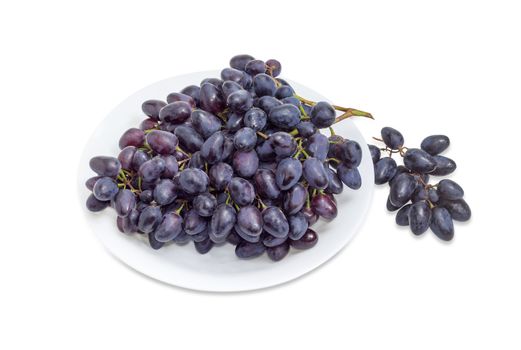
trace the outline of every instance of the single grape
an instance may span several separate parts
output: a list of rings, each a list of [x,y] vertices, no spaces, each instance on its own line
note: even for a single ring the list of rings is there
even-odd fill
[[[192,97],[182,93],[175,92],[171,93],[167,96],[167,103],[170,104],[174,102],[182,101],[185,102],[189,103],[192,108],[195,108],[196,104],[193,98]]]
[[[157,241],[155,238],[154,232],[149,232],[148,235],[149,244],[152,249],[157,250],[163,247],[165,243]]]
[[[142,108],[143,113],[152,119],[156,121],[160,120],[159,119],[159,111],[167,104],[163,101],[159,100],[148,100],[144,102],[143,101]]]
[[[436,164],[436,166],[435,170],[430,173],[431,175],[440,176],[445,176],[452,173],[456,170],[457,166],[454,160],[450,159],[450,158],[438,155],[434,155],[434,160]]]
[[[266,249],[262,242],[252,243],[246,241],[242,241],[236,246],[235,253],[238,258],[245,259],[251,259],[262,255]]]
[[[144,144],[145,136],[144,131],[136,128],[131,128],[127,130],[126,130],[120,138],[119,141],[119,145],[120,149],[122,149],[128,146],[140,147]]]
[[[205,254],[209,252],[213,246],[214,244],[208,237],[206,240],[199,242],[194,242],[194,246],[196,250],[199,254]]]
[[[318,236],[314,230],[308,228],[304,235],[299,239],[297,240],[290,240],[289,242],[291,246],[292,247],[301,250],[309,249],[313,247],[317,244],[318,240]]]
[[[165,161],[159,157],[155,157],[149,160],[148,160],[141,165],[138,172],[139,176],[146,182],[152,182],[158,180],[165,169]]]
[[[285,85],[278,87],[275,92],[275,97],[281,100],[288,97],[293,97],[294,93],[295,93],[292,87],[290,86],[283,86]]]
[[[397,170],[397,166],[395,160],[389,157],[384,157],[379,160],[374,166],[375,180],[375,184],[381,185],[386,183],[393,178]]]
[[[281,74],[281,64],[278,60],[274,59],[268,59],[270,60],[266,61],[267,70],[270,71],[271,71],[271,76],[276,77]]]
[[[254,60],[254,57],[250,55],[245,54],[241,54],[232,57],[229,63],[230,67],[243,71],[245,70],[246,64],[250,61]]]
[[[420,149],[410,148],[405,154],[403,160],[405,167],[414,172],[422,174],[430,173],[436,169],[436,163],[434,157],[430,155],[426,152]]]
[[[185,213],[183,220],[183,230],[189,235],[194,235],[199,233],[206,229],[208,223],[206,219],[201,217],[193,208]]]
[[[255,197],[255,193],[254,186],[248,181],[239,177],[235,177],[231,179],[228,185],[228,189],[230,193],[231,198],[237,205],[241,206],[245,206],[250,205],[253,201]]]
[[[276,107],[283,105],[283,102],[272,96],[263,96],[254,101],[254,106],[259,108],[263,110],[267,115]]]
[[[161,222],[162,218],[162,214],[160,208],[155,206],[148,206],[142,210],[138,222],[138,229],[143,232],[148,234],[154,231]]]
[[[404,138],[402,134],[397,130],[393,128],[389,127],[384,127],[381,131],[381,135],[384,142],[390,149],[397,150],[404,146]]]
[[[92,191],[95,184],[98,179],[102,178],[102,176],[95,176],[90,178],[85,182],[85,186],[86,186],[88,190]]]
[[[343,183],[336,172],[328,167],[326,167],[326,172],[328,176],[328,184],[325,190],[327,193],[338,194],[342,193],[343,191]],[[361,185],[361,180],[360,183]]]
[[[175,212],[169,212],[163,215],[161,222],[155,230],[154,235],[155,239],[160,242],[168,242],[176,238],[183,230],[183,218]]]
[[[299,99],[294,96],[287,96],[289,97],[280,98],[281,101],[285,104],[291,104],[300,109],[301,106],[302,108],[302,105]],[[291,88],[288,86],[281,86],[281,88]],[[277,90],[275,94],[277,95]]]
[[[177,145],[178,147],[178,138],[173,134],[169,132],[165,131],[158,130],[154,130],[147,134],[146,139],[147,142],[150,146],[154,152],[164,155],[169,154],[173,154],[176,150]]]
[[[203,170],[205,169],[206,160],[203,157],[201,153],[201,151],[198,151],[193,153],[189,161],[188,162],[188,168],[195,168]]]
[[[430,225],[431,229],[438,238],[445,241],[449,241],[453,239],[454,235],[454,230],[453,221],[449,212],[446,208],[442,207],[434,207],[432,210],[432,217]]]
[[[190,117],[192,110],[192,106],[190,103],[183,101],[177,101],[169,104],[162,108],[159,114],[160,120],[164,122],[173,123],[181,123],[185,121]]]
[[[316,134],[317,130],[316,126],[312,123],[308,121],[302,121],[297,124],[296,128],[300,136],[305,137],[303,138],[308,138],[315,134]],[[328,147],[329,149],[329,144]]]
[[[362,184],[361,176],[357,168],[350,168],[343,163],[340,163],[337,168],[337,172],[338,176],[343,183],[350,188],[356,190],[360,188]]]
[[[190,169],[185,169],[179,173],[179,182],[180,188],[184,191],[189,194],[199,194],[207,191],[208,187],[208,183],[209,179],[205,172],[199,169],[193,168],[188,168]]]
[[[189,96],[194,100],[196,106],[198,106],[200,103],[200,87],[195,85],[190,85],[181,90],[182,95],[183,94]]]
[[[266,69],[266,65],[263,61],[254,59],[255,60],[251,60],[246,63],[245,68],[246,73],[250,74],[250,75],[254,76],[261,73],[265,73]]]
[[[244,114],[243,121],[245,127],[248,127],[256,131],[262,131],[266,125],[267,121],[267,117],[266,112],[259,108],[253,107]]]
[[[412,204],[408,204],[404,206],[397,212],[396,217],[396,224],[402,226],[408,226],[409,224],[409,213],[411,205]]]
[[[393,177],[388,181],[389,186],[392,186],[393,182],[400,174],[405,173],[410,174],[411,172],[405,166],[401,165],[400,165],[396,167],[396,172],[395,172]],[[414,174],[413,176],[415,176]]]
[[[429,195],[427,190],[426,189],[421,183],[417,183],[416,186],[416,187],[410,199],[413,203],[423,200],[427,200],[429,199]]]
[[[156,123],[158,122],[151,118],[146,118],[148,119],[144,119],[140,124],[140,126],[139,128],[144,131],[156,128],[158,124]]]
[[[276,262],[281,260],[288,255],[290,249],[290,245],[289,242],[285,242],[275,247],[270,247],[266,248],[266,252],[268,257],[272,260]]]
[[[220,161],[223,153],[224,143],[225,140],[223,132],[218,131],[209,137],[203,144],[200,151],[201,156],[210,164],[214,164]]]
[[[299,212],[295,214],[288,217],[289,225],[289,238],[292,240],[299,240],[306,232],[309,226],[308,220],[303,212]]]
[[[210,231],[208,228],[203,231],[194,235],[191,235],[190,238],[195,242],[202,242],[208,239],[208,238],[213,241],[211,242],[218,243],[222,243],[220,239],[221,238],[213,237],[210,235]],[[220,242],[218,242],[214,241],[214,239],[218,241]]]
[[[211,113],[198,109],[193,110],[191,115],[192,127],[201,135],[206,139],[221,129],[222,125],[221,120]]]
[[[92,170],[97,174],[101,176],[107,177],[111,177],[116,178],[121,168],[121,163],[117,158],[105,156],[97,156],[90,159],[89,165]]]
[[[226,101],[228,99],[229,95],[237,91],[244,91],[242,86],[237,82],[233,81],[225,81],[222,86],[223,97]]]
[[[352,168],[358,167],[360,165],[362,158],[362,151],[360,145],[355,141],[350,140],[346,140],[346,141],[338,145],[336,152],[336,158],[340,159],[344,163],[349,167]]]
[[[437,190],[434,188],[429,188],[427,192],[429,202],[435,203],[439,202],[440,198],[440,197]]]
[[[214,195],[208,193],[204,193],[195,197],[193,201],[193,208],[197,213],[199,215],[203,217],[211,217],[213,214],[217,206],[217,200]]]
[[[417,183],[415,179],[412,175],[405,173],[399,175],[393,183],[390,189],[390,201],[394,206],[401,207],[407,203],[410,199],[417,187]]]
[[[464,199],[459,199],[455,200],[441,200],[439,204],[441,206],[448,210],[453,220],[460,221],[468,221],[471,217],[471,210],[469,206]]]
[[[437,186],[437,191],[440,197],[440,198],[448,200],[455,200],[460,199],[464,196],[464,192],[462,188],[457,183],[453,181],[448,179],[444,179],[439,182]]]
[[[303,166],[303,175],[305,179],[308,183],[310,187],[318,189],[325,189],[329,182],[329,178],[323,163],[318,159],[313,157],[309,157],[304,161]]]
[[[150,190],[143,190],[139,195],[139,200],[144,203],[146,204],[150,204],[154,199],[153,190],[149,189]]]
[[[316,195],[311,199],[311,207],[314,212],[325,220],[330,221],[334,219],[338,215],[337,207],[333,200],[325,194],[320,193]]]
[[[233,140],[235,148],[240,151],[248,151],[252,150],[255,146],[257,142],[257,136],[256,132],[252,129],[248,127],[245,127],[240,129],[236,132]]]
[[[229,162],[231,159],[235,151],[235,148],[233,142],[233,135],[229,133],[226,133],[223,148],[223,153],[221,157],[221,161]]]
[[[411,205],[409,212],[409,225],[412,232],[416,235],[420,235],[424,233],[429,227],[431,220],[432,213],[431,209],[426,201],[420,201]]]
[[[116,195],[114,199],[114,207],[118,216],[121,217],[126,217],[136,205],[136,198],[133,192],[127,189],[121,189]]]
[[[129,214],[125,217],[121,218],[121,226],[123,233],[130,234],[138,232],[138,227],[137,227],[140,214],[140,212],[136,209],[132,209]]]
[[[277,156],[280,159],[292,156],[295,152],[297,148],[297,144],[293,136],[285,132],[279,131],[271,134],[268,140],[270,144],[273,149],[273,151]]]
[[[87,197],[86,205],[87,209],[92,212],[97,212],[101,211],[110,205],[110,201],[109,200],[105,201],[102,201],[98,199],[93,195],[95,194],[90,194],[88,198]]]
[[[137,149],[133,146],[127,146],[121,150],[118,156],[118,159],[123,169],[131,170],[132,168],[132,164],[135,153]]]
[[[388,211],[392,212],[400,209],[400,207],[393,205],[391,201],[390,200],[390,196],[388,196],[386,204],[386,207]]]
[[[263,225],[263,229],[267,232],[276,237],[287,237],[289,232],[289,225],[288,221],[286,217],[280,208],[271,206],[263,210],[262,215]]]
[[[258,155],[259,159],[264,162],[272,162],[275,160],[276,156],[272,143],[270,139],[263,141],[261,141],[261,143],[257,145],[255,150]]]
[[[226,237],[230,232],[236,223],[237,217],[235,209],[231,205],[225,204],[218,205],[211,218],[210,226],[210,230],[213,234]]]
[[[157,204],[161,205],[167,205],[171,203],[176,199],[177,195],[176,189],[173,181],[169,179],[163,179],[158,183],[153,191],[153,197]]]
[[[276,90],[276,86],[275,82],[272,77],[266,74],[262,73],[254,76],[253,79],[253,86],[256,96],[260,97],[265,96],[273,96]]]
[[[308,222],[308,225],[311,226],[317,222],[319,218],[319,216],[310,208],[312,207],[304,207],[300,212],[303,214]]]
[[[281,104],[283,105],[276,106],[270,109],[268,116],[269,121],[275,126],[281,129],[286,130],[290,130],[296,127],[300,122],[300,112],[298,108],[293,105],[289,104]]]
[[[165,164],[165,169],[162,174],[162,178],[168,178],[170,179],[178,173],[179,166],[177,160],[174,155],[163,155],[159,157],[164,160]]]
[[[216,190],[220,191],[224,190],[232,178],[234,173],[232,167],[226,163],[220,162],[215,164],[210,168],[209,175],[211,186],[215,188]]]
[[[236,246],[237,245],[242,241],[242,239],[236,232],[232,230],[227,236],[226,239],[227,242],[231,244]]]
[[[224,82],[220,79],[216,78],[206,78],[201,81],[200,85],[202,88],[202,85],[207,83],[212,85],[216,87],[217,89],[222,90],[222,86]]]
[[[252,97],[248,91],[244,90],[240,90],[230,94],[227,99],[227,105],[230,109],[232,111],[237,113],[242,114],[249,110],[253,105],[253,101]]]
[[[108,177],[103,177],[98,179],[95,184],[93,188],[93,193],[96,198],[100,201],[109,201],[113,199],[117,194],[119,190],[117,184],[112,178]]]
[[[299,180],[302,175],[302,165],[300,161],[296,159],[292,158],[285,158],[280,161],[277,167],[276,174],[276,182],[278,186],[281,190],[287,190],[294,186]]]
[[[240,176],[245,178],[249,178],[253,176],[257,170],[259,163],[259,159],[254,149],[249,151],[238,151],[234,153],[233,160],[233,167],[236,173]]]
[[[256,243],[261,241],[261,235],[250,235],[237,224],[234,227],[234,232],[242,239],[248,242],[252,243]]]
[[[242,232],[249,236],[258,236],[262,233],[263,225],[263,217],[257,207],[252,205],[248,205],[241,208],[237,215],[237,224]]]
[[[190,236],[183,231],[181,231],[181,232],[178,236],[173,239],[173,242],[177,244],[178,245],[184,245],[191,241],[191,236]]]
[[[283,209],[287,215],[293,215],[299,212],[304,206],[306,202],[308,194],[304,186],[300,184],[296,184],[288,190],[284,195],[283,200]]]
[[[253,178],[254,182],[255,189],[259,195],[263,198],[274,199],[280,197],[281,192],[276,182],[275,174],[272,170],[264,169],[258,169],[256,173]]]
[[[326,128],[331,126],[335,122],[336,114],[334,109],[329,103],[321,101],[323,102],[319,102],[312,107],[310,112],[311,122],[318,128]]]
[[[373,163],[374,164],[375,164],[380,160],[381,154],[381,150],[376,146],[372,145],[368,145]]]
[[[281,237],[283,238],[277,237],[275,237],[269,234],[265,234],[265,232],[262,237],[262,242],[265,247],[274,247],[279,245],[287,241],[287,237]]]
[[[443,135],[431,135],[424,139],[421,144],[421,149],[433,156],[440,154],[448,148],[450,144],[450,140],[447,136]]]
[[[180,146],[185,150],[192,153],[197,151],[201,148],[204,141],[203,137],[191,126],[185,125],[181,125],[175,129],[174,133],[178,138]]]
[[[240,70],[233,68],[224,68],[221,72],[221,79],[224,81],[233,81],[239,83],[242,79],[244,74],[245,73]]]
[[[225,127],[229,132],[235,132],[240,129],[243,125],[243,116],[234,112],[232,112],[228,114],[228,116]]]
[[[225,107],[225,103],[224,98],[221,91],[214,85],[210,83],[205,83],[201,85],[200,98],[200,104],[202,109],[208,112],[213,113],[219,113],[223,111]]]
[[[310,137],[305,144],[305,148],[307,152],[311,157],[315,157],[321,161],[324,161],[327,157],[329,149],[329,142],[328,137],[323,134],[319,133],[315,133]]]

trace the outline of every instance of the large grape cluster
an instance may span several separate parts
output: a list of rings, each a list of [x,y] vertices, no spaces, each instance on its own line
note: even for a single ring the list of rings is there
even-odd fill
[[[451,159],[441,155],[450,145],[450,139],[444,135],[432,135],[425,138],[422,142],[420,148],[410,148],[404,147],[404,136],[397,130],[390,127],[384,127],[381,131],[381,138],[375,139],[384,143],[386,147],[382,148],[373,145],[369,146],[375,170],[375,182],[378,186],[389,182],[390,191],[387,202],[387,210],[396,212],[396,223],[401,226],[409,226],[413,234],[420,235],[426,232],[430,228],[435,235],[442,240],[449,241],[454,238],[454,228],[453,221],[468,221],[471,216],[471,209],[463,198],[465,192],[454,180],[444,179],[434,184],[429,183],[430,176],[445,176],[451,174],[456,168],[456,163]],[[403,157],[403,165],[398,165],[392,157],[393,154],[398,154]],[[382,152],[389,156],[381,157]]]
[[[158,249],[169,243],[184,244],[192,241],[198,253],[205,254],[214,246],[230,243],[236,246],[235,253],[240,258],[253,258],[265,253],[274,261],[282,260],[291,248],[308,250],[318,242],[318,234],[310,228],[320,218],[328,221],[337,217],[337,207],[334,195],[342,192],[344,185],[356,190],[361,187],[361,177],[358,169],[363,153],[358,143],[333,133],[329,137],[319,131],[351,116],[371,117],[370,113],[332,105],[326,102],[314,102],[298,96],[289,83],[279,77],[281,66],[277,60],[262,61],[247,55],[236,55],[230,61],[230,67],[221,70],[221,78],[206,78],[198,85],[191,85],[170,94],[164,100],[147,100],[141,106],[146,117],[138,128],[132,128],[124,132],[119,141],[120,152],[118,157],[97,156],[91,159],[90,167],[98,175],[87,180],[86,185],[92,192],[86,203],[88,209],[95,212],[110,206],[117,212],[117,226],[122,233],[147,235],[151,248]]]

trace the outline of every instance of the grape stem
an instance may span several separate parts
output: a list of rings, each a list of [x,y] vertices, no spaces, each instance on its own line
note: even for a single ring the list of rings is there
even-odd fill
[[[190,158],[191,156],[192,155],[184,151],[181,147],[177,146],[176,149],[176,150],[180,152],[186,156]]]
[[[267,139],[270,137],[265,134],[259,131],[257,131],[257,135],[258,135],[263,138],[266,139]]]
[[[174,212],[179,215],[180,213],[184,207],[186,203],[187,202],[183,202],[179,208]]]
[[[374,119],[374,118],[370,113],[355,109],[351,108],[344,107],[336,105],[331,105],[335,110],[339,111],[344,112],[343,114],[336,118],[335,123],[339,122],[350,117],[356,116],[370,118],[370,119]],[[307,105],[314,106],[317,102],[309,100],[300,96],[295,94],[294,96],[300,101]]]

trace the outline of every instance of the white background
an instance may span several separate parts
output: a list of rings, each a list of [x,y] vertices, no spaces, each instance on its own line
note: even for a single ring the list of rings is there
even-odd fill
[[[446,349],[478,348],[517,349],[521,348],[521,289],[520,284],[521,244],[519,224],[519,134],[521,78],[519,43],[521,27],[515,1],[359,2],[347,6],[344,2],[310,1],[287,2],[266,0],[261,2],[201,1],[186,2],[32,1],[3,2],[0,6],[0,79],[2,147],[2,194],[0,258],[0,349],[52,348],[57,349],[261,348]],[[164,285],[139,275],[109,256],[85,225],[77,198],[76,180],[79,156],[90,134],[109,111],[129,94],[155,81],[182,73],[222,68],[235,53],[248,53],[263,59],[274,57],[283,62],[283,75],[301,82],[338,103],[371,111],[378,121],[358,120],[358,125],[368,137],[377,135],[380,127],[390,124],[405,133],[406,145],[416,145],[429,133],[447,133],[453,141],[447,155],[457,160],[459,167],[453,178],[463,185],[474,214],[469,224],[457,224],[455,241],[444,245],[429,233],[419,239],[394,225],[394,216],[385,211],[386,186],[377,190],[366,224],[353,242],[328,264],[295,282],[262,291],[226,295],[191,292]]]

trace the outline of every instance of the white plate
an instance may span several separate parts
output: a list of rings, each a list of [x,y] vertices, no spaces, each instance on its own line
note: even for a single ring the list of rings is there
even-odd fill
[[[357,128],[351,120],[345,120],[334,127],[339,134],[359,142],[363,150],[363,161],[359,168],[363,183],[361,189],[353,191],[345,187],[344,192],[337,197],[339,213],[336,219],[329,223],[319,222],[313,227],[319,235],[319,241],[314,248],[304,251],[291,250],[290,254],[280,262],[272,262],[266,255],[252,260],[239,260],[234,253],[234,247],[230,244],[215,248],[205,255],[198,254],[191,243],[184,246],[169,245],[157,251],[150,248],[145,240],[138,238],[138,234],[130,236],[120,233],[116,226],[116,216],[114,210],[108,209],[99,213],[88,212],[85,208],[85,201],[89,193],[84,184],[86,179],[94,175],[89,168],[88,162],[91,157],[98,155],[108,155],[117,156],[119,151],[118,142],[120,135],[129,127],[137,127],[143,118],[141,103],[148,99],[165,99],[168,93],[181,90],[185,86],[198,83],[206,77],[219,77],[219,72],[212,71],[188,74],[160,81],[142,89],[126,99],[110,113],[98,127],[87,144],[81,159],[78,179],[81,204],[88,224],[107,250],[117,258],[132,268],[150,277],[175,286],[204,291],[243,291],[263,288],[287,282],[305,274],[329,260],[351,241],[363,223],[372,198],[374,178],[372,161],[365,141]],[[292,85],[300,95],[315,101],[326,100],[323,96],[306,87],[291,81]]]

